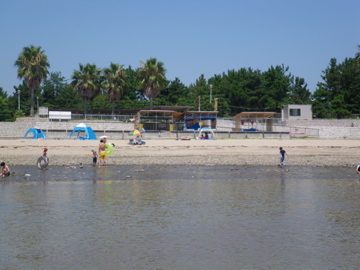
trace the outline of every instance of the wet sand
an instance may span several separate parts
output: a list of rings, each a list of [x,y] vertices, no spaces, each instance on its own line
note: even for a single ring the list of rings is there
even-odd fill
[[[287,166],[314,166],[327,167],[331,166],[354,167],[360,162],[360,140],[335,140],[313,139],[245,139],[211,140],[192,140],[188,141],[178,140],[146,140],[146,145],[128,145],[128,140],[113,140],[109,137],[108,142],[116,144],[113,154],[108,159],[108,165],[180,165],[213,166],[217,165],[258,166],[270,166],[278,164],[279,156],[279,146],[283,147],[289,155],[286,159]],[[38,158],[42,153],[43,148],[47,147],[51,165],[63,166],[67,165],[92,164],[92,148],[98,149],[98,141],[64,140],[0,140],[0,160],[5,162],[11,166],[24,165],[35,165]]]

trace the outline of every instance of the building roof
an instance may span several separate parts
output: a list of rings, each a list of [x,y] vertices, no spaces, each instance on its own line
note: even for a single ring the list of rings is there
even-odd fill
[[[232,117],[234,118],[251,119],[258,119],[260,118],[265,119],[270,118],[276,113],[274,112],[242,112]]]

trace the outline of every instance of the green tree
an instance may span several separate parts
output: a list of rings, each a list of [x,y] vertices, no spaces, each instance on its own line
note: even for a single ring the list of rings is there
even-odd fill
[[[87,64],[85,65],[79,64],[79,70],[75,70],[72,76],[72,81],[71,83],[81,99],[83,99],[84,105],[84,114],[87,114],[87,101],[91,101],[91,114],[93,111],[93,101],[96,96],[100,93],[101,79],[101,70],[94,64]]]
[[[7,98],[4,97],[0,95],[0,121],[11,121],[13,118],[13,114],[14,114],[13,110],[11,110],[9,105],[8,102]]]
[[[10,106],[14,108],[18,108],[18,92],[20,89],[20,110],[26,115],[30,115],[30,107],[31,94],[26,85],[25,80],[23,80],[22,83],[17,86],[14,86],[15,93],[14,91],[13,96],[11,96],[8,98]]]
[[[180,98],[186,99],[188,96],[189,92],[188,87],[187,87],[182,83],[181,83],[180,79],[176,77],[175,80],[171,81],[167,87],[159,94],[159,98],[166,100],[164,101],[172,105],[185,105],[180,103],[179,102]]]
[[[307,84],[306,84],[304,79],[302,78],[297,77],[295,78],[291,78],[291,80],[290,91],[287,100],[286,98],[286,103],[291,104],[311,104],[311,93],[307,88]]]
[[[24,79],[26,83],[27,88],[30,89],[31,93],[30,112],[30,116],[34,116],[34,90],[40,86],[42,80],[45,79],[48,73],[48,67],[50,67],[47,57],[41,47],[36,47],[32,45],[29,47],[24,47],[22,53],[20,53],[18,58],[15,63],[15,65],[18,69],[17,71],[19,79]]]
[[[77,109],[81,107],[81,101],[77,94],[77,93],[74,89],[61,74],[61,72],[51,72],[47,79],[42,83],[41,88],[40,103],[41,101],[42,106],[48,107],[50,109]]]
[[[0,97],[7,98],[8,96],[6,92],[4,91],[2,87],[0,87]]]
[[[284,102],[288,96],[290,90],[291,80],[292,75],[287,73],[290,67],[280,66],[275,67],[271,66],[267,71],[263,73],[264,79],[264,85],[263,89],[266,91],[263,96],[260,100],[261,106],[265,108],[265,110],[271,110],[280,111]]]
[[[112,104],[112,115],[114,115],[115,105],[116,100],[120,100],[127,88],[126,75],[126,73],[122,65],[111,63],[109,68],[107,68],[103,70],[104,76],[104,80],[102,83],[102,87],[107,91],[109,100]]]
[[[346,58],[342,63],[338,63],[336,59],[332,58],[327,68],[323,72],[322,76],[323,81],[318,83],[318,87],[313,96],[313,111],[318,117],[343,118],[351,114],[358,114],[360,110],[360,64],[356,55],[354,58]]]
[[[165,76],[166,70],[164,66],[163,62],[158,62],[156,58],[150,58],[145,62],[141,62],[141,67],[136,70],[138,74],[140,82],[140,87],[144,90],[144,94],[149,98],[150,102],[150,108],[152,111],[153,105],[153,99],[157,97],[161,90],[164,89],[167,84],[167,80]]]
[[[124,93],[123,99],[130,100],[142,100],[142,101],[146,100],[146,99],[143,92],[139,87],[139,80],[137,70],[132,69],[130,65],[129,67],[125,69],[126,74],[126,78],[128,89],[129,90]],[[117,102],[120,103],[122,102]]]

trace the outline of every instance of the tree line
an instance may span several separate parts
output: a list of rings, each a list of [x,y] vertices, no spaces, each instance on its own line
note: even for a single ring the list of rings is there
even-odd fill
[[[166,78],[166,71],[164,63],[152,58],[140,63],[140,67],[136,69],[115,63],[110,63],[109,67],[101,68],[93,64],[80,64],[68,80],[58,72],[49,72],[50,63],[44,51],[39,47],[34,46],[24,47],[15,62],[17,68],[18,78],[22,79],[22,83],[14,87],[14,94],[9,96],[0,86],[0,121],[13,121],[16,117],[26,115],[33,116],[38,107],[47,107],[51,110],[81,110],[86,114],[95,110],[111,110],[112,115],[117,110],[126,109],[153,108],[153,104],[173,106],[193,106],[196,111],[201,103],[201,111],[210,111],[217,110],[220,117],[229,117],[245,111],[265,111],[280,112],[283,106],[287,104],[313,104],[313,114],[320,118],[345,118],[352,114],[360,114],[360,44],[354,57],[350,57],[339,63],[333,58],[322,73],[321,78],[314,93],[310,92],[304,79],[293,75],[289,72],[289,67],[282,65],[272,66],[265,71],[249,68],[241,68],[237,70],[230,70],[207,79],[202,75],[192,84],[185,86],[178,77],[171,81]]]

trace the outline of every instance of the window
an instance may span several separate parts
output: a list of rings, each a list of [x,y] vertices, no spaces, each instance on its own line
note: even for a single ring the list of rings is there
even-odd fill
[[[290,109],[290,116],[301,116],[301,109]]]

